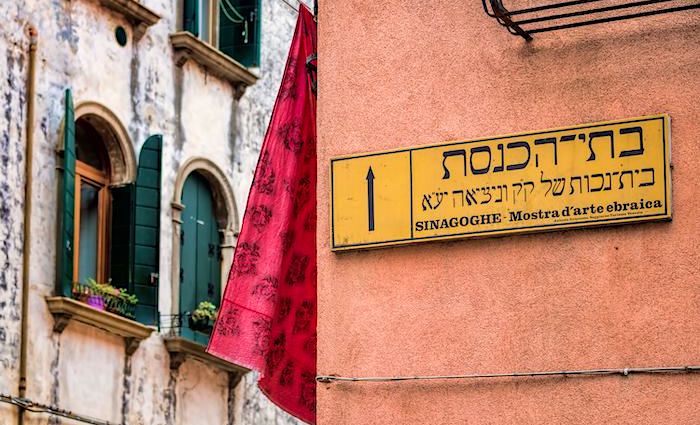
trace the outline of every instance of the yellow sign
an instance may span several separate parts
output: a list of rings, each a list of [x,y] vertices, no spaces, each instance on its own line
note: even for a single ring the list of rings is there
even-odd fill
[[[332,250],[342,250],[376,247],[421,241],[490,236],[667,219],[671,219],[671,194],[669,120],[667,114],[619,121],[604,122],[558,129],[399,150],[335,158],[331,159],[331,184]]]

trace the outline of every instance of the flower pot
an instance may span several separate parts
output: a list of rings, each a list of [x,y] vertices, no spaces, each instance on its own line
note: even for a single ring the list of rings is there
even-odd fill
[[[114,295],[109,294],[105,296],[105,309],[110,312],[127,318],[134,318],[134,311],[135,305],[128,302]]]
[[[209,320],[194,320],[191,316],[188,318],[189,324],[189,328],[192,330],[201,332],[206,333],[211,333],[213,329],[213,323]]]
[[[105,308],[105,303],[103,297],[99,295],[88,295],[85,300],[84,302],[88,305],[98,310],[104,310]]]

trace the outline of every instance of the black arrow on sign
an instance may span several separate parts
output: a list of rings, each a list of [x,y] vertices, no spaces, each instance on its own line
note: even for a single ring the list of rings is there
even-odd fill
[[[374,177],[375,179],[372,169],[370,165],[366,178],[367,182],[368,200],[368,231],[374,231]]]

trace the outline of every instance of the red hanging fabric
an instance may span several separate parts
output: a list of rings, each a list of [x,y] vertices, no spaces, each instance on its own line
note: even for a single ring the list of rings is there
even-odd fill
[[[316,395],[316,102],[311,90],[311,80],[306,70],[306,58],[316,52],[316,25],[310,12],[300,5],[299,15],[284,74],[267,132],[262,146],[221,308],[207,350],[210,354],[260,372],[259,387],[276,404],[291,414],[309,423],[315,423]]]

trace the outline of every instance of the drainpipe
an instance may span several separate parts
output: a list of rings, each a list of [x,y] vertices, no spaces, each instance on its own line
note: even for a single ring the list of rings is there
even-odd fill
[[[28,25],[27,30],[29,38],[29,52],[28,75],[26,83],[26,102],[27,106],[25,127],[26,141],[25,166],[25,196],[23,232],[23,268],[22,277],[20,333],[20,365],[18,391],[20,399],[26,399],[27,379],[27,355],[28,321],[29,280],[30,264],[31,230],[32,191],[33,177],[33,150],[35,81],[36,67],[36,53],[38,42],[38,30],[32,25]],[[25,409],[20,406],[18,416],[18,425],[23,425]]]

